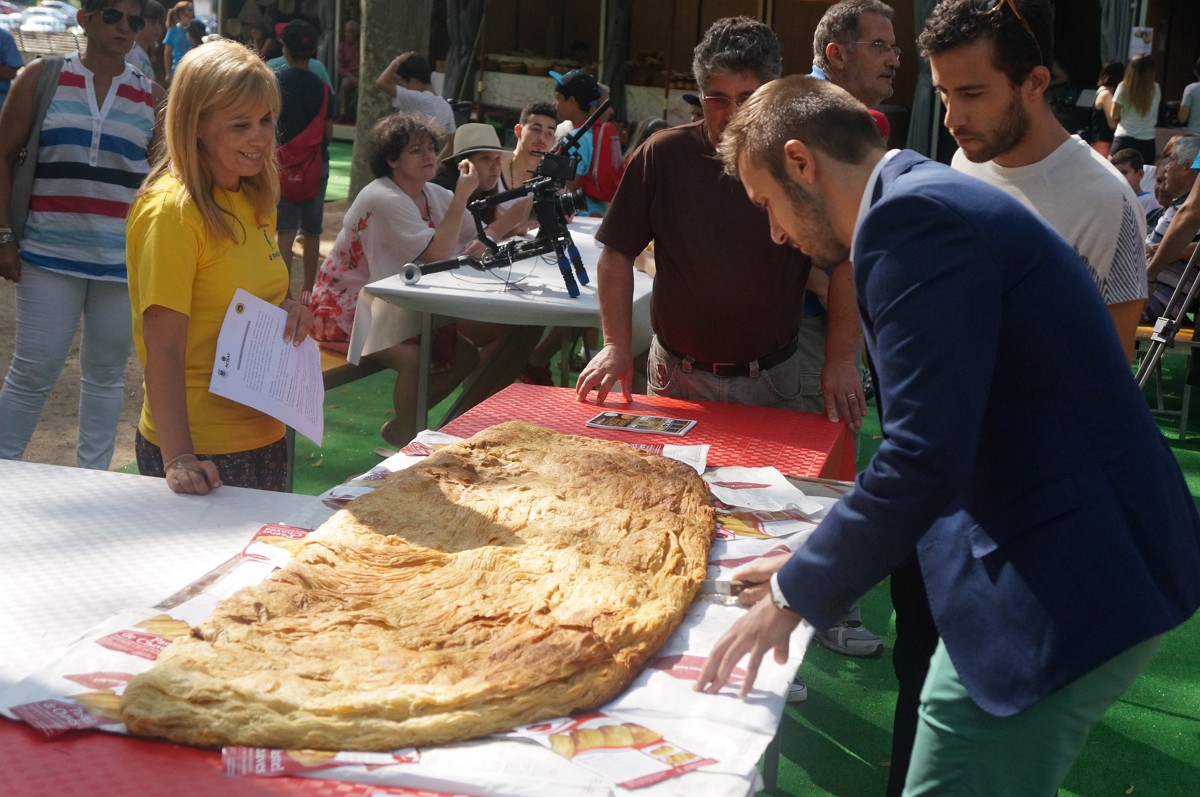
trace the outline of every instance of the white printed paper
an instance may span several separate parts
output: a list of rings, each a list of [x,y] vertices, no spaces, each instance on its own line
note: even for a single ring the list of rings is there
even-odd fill
[[[287,424],[320,446],[322,441],[324,388],[318,349],[314,341],[307,337],[298,347],[282,338],[288,312],[238,288],[227,311],[218,339],[216,356],[209,388],[210,392],[256,409]]]
[[[727,505],[773,512],[794,509],[810,517],[822,511],[824,506],[808,497],[775,468],[752,468],[729,466],[712,469],[703,476],[714,496]]]

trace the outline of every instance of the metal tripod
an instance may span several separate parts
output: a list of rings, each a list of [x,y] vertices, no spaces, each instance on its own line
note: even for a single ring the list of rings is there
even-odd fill
[[[1155,323],[1154,330],[1150,337],[1151,344],[1146,354],[1142,359],[1136,377],[1139,387],[1144,389],[1149,376],[1157,366],[1165,348],[1173,348],[1176,335],[1183,325],[1186,313],[1192,307],[1197,295],[1200,295],[1200,279],[1195,278],[1200,268],[1197,258],[1200,253],[1199,245],[1190,258],[1164,311],[1167,315],[1159,317]],[[1191,276],[1191,285],[1182,304],[1177,306],[1176,302],[1187,284]],[[1169,316],[1174,307],[1178,307],[1173,319]]]

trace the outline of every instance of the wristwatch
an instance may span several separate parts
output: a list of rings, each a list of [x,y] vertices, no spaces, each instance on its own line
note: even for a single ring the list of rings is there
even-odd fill
[[[16,239],[11,229],[0,229],[0,246],[16,243]]]

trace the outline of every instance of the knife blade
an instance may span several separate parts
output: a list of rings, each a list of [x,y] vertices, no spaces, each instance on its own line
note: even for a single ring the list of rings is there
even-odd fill
[[[742,592],[746,585],[740,582],[734,582],[729,580],[709,579],[703,579],[700,591],[702,595],[713,595],[731,599],[736,597]]]

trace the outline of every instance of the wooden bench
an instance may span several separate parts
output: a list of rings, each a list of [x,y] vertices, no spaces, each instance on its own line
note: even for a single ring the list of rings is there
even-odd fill
[[[1183,384],[1181,409],[1177,411],[1166,409],[1163,402],[1163,386],[1161,361],[1154,371],[1154,382],[1156,390],[1156,400],[1154,412],[1169,416],[1179,415],[1179,440],[1184,440],[1187,434],[1191,387],[1186,378],[1186,371],[1191,364],[1193,350],[1200,342],[1194,339],[1194,329],[1184,327],[1179,330],[1174,339],[1175,346],[1164,350],[1164,354],[1175,353],[1184,355],[1187,359],[1185,367],[1185,378]],[[1136,360],[1144,356],[1143,345],[1151,343],[1155,327],[1148,325],[1140,325],[1137,329],[1135,346]]]
[[[22,31],[18,29],[8,31],[12,34],[18,50],[27,64],[39,56],[55,54],[64,54],[82,51],[85,38],[69,32]]]
[[[319,347],[319,351],[324,388],[328,391],[384,370],[383,366],[364,360],[358,365],[349,364],[345,354]],[[288,426],[285,437],[288,446],[287,459],[288,465],[286,479],[286,490],[291,493],[293,486],[295,446],[295,430]]]

